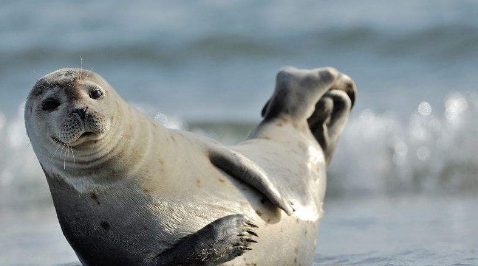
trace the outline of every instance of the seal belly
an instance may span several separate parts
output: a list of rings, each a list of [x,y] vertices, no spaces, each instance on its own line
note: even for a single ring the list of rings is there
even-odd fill
[[[282,150],[279,145],[269,140],[250,140],[234,148],[264,167],[273,180],[286,194],[290,195],[296,209],[294,215],[290,217],[268,201],[266,197],[250,186],[230,176],[211,165],[204,155],[191,150],[189,144],[183,145],[190,150],[182,154],[188,154],[177,162],[183,174],[171,173],[175,176],[183,178],[181,198],[177,198],[177,191],[169,196],[183,203],[191,202],[183,205],[185,217],[182,222],[189,225],[191,230],[202,227],[218,218],[231,214],[244,214],[259,225],[258,231],[260,244],[251,251],[224,265],[249,265],[253,263],[260,265],[285,265],[284,261],[290,261],[290,265],[307,265],[312,263],[315,252],[316,238],[319,226],[318,222],[322,215],[321,207],[325,188],[325,175],[315,172],[319,165],[314,165],[312,173],[307,163],[308,150],[299,148],[295,150],[285,146]],[[280,249],[274,256],[264,256],[271,249],[275,250]],[[289,243],[289,245],[282,245],[277,243]],[[319,175],[312,178],[315,173]]]

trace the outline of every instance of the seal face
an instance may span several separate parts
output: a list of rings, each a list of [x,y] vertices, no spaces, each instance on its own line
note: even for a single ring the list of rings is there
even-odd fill
[[[30,94],[27,108],[29,112],[25,118],[43,122],[35,124],[39,133],[34,135],[41,138],[47,137],[56,142],[73,146],[98,138],[108,131],[111,125],[111,115],[109,112],[108,86],[98,78],[96,82],[92,82],[89,75],[97,75],[93,73],[79,72],[75,70],[68,69],[58,71],[50,74],[39,80]],[[80,74],[86,75],[83,79]]]
[[[67,179],[73,180],[78,173],[77,168],[81,166],[85,167],[95,160],[110,152],[110,148],[115,144],[114,140],[111,136],[117,133],[117,130],[111,130],[115,125],[118,114],[118,98],[116,93],[106,81],[98,75],[90,71],[75,69],[60,69],[41,78],[35,85],[28,97],[25,109],[25,120],[27,132],[33,147],[42,166]],[[65,171],[68,165],[74,165],[76,172]],[[89,182],[79,181],[85,184]]]
[[[275,92],[261,111],[264,119],[244,142],[232,147],[226,147],[213,140],[186,132],[166,129],[127,104],[103,78],[90,71],[75,69],[61,69],[47,75],[36,83],[27,100],[25,111],[25,120],[27,133],[47,179],[63,233],[84,265],[310,265],[313,261],[326,184],[326,168],[355,100],[355,85],[351,79],[332,68],[301,70],[289,67],[281,70],[277,76]],[[277,243],[287,243],[278,248]]]

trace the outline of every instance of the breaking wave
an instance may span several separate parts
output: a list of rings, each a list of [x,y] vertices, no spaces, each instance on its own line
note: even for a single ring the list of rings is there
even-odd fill
[[[358,116],[351,120],[343,136],[330,170],[329,192],[339,194],[361,191],[367,193],[382,193],[392,195],[407,193],[462,193],[466,192],[475,193],[478,186],[478,157],[475,153],[478,149],[478,93],[468,93],[464,94],[456,92],[451,94],[446,100],[444,106],[442,114],[438,112],[427,102],[421,102],[415,111],[406,122],[401,122],[395,115],[388,113],[378,114],[370,110],[363,110]]]

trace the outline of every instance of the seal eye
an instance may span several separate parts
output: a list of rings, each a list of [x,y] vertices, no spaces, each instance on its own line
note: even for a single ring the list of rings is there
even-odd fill
[[[45,100],[42,105],[42,110],[50,112],[55,110],[56,109],[60,106],[60,101],[56,99],[53,98],[49,98]]]
[[[97,89],[93,89],[89,91],[89,97],[93,99],[98,99],[102,98],[104,94],[101,90]]]

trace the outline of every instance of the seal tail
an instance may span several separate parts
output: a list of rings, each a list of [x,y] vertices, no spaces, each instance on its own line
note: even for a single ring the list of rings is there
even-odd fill
[[[352,79],[333,68],[323,68],[308,70],[302,70],[291,67],[287,67],[280,70],[276,79],[276,85],[274,93],[262,109],[262,115],[265,121],[269,121],[278,118],[297,124],[306,122],[310,130],[323,149],[327,162],[329,162],[339,136],[343,130],[348,119],[349,114],[355,102],[356,86]]]

